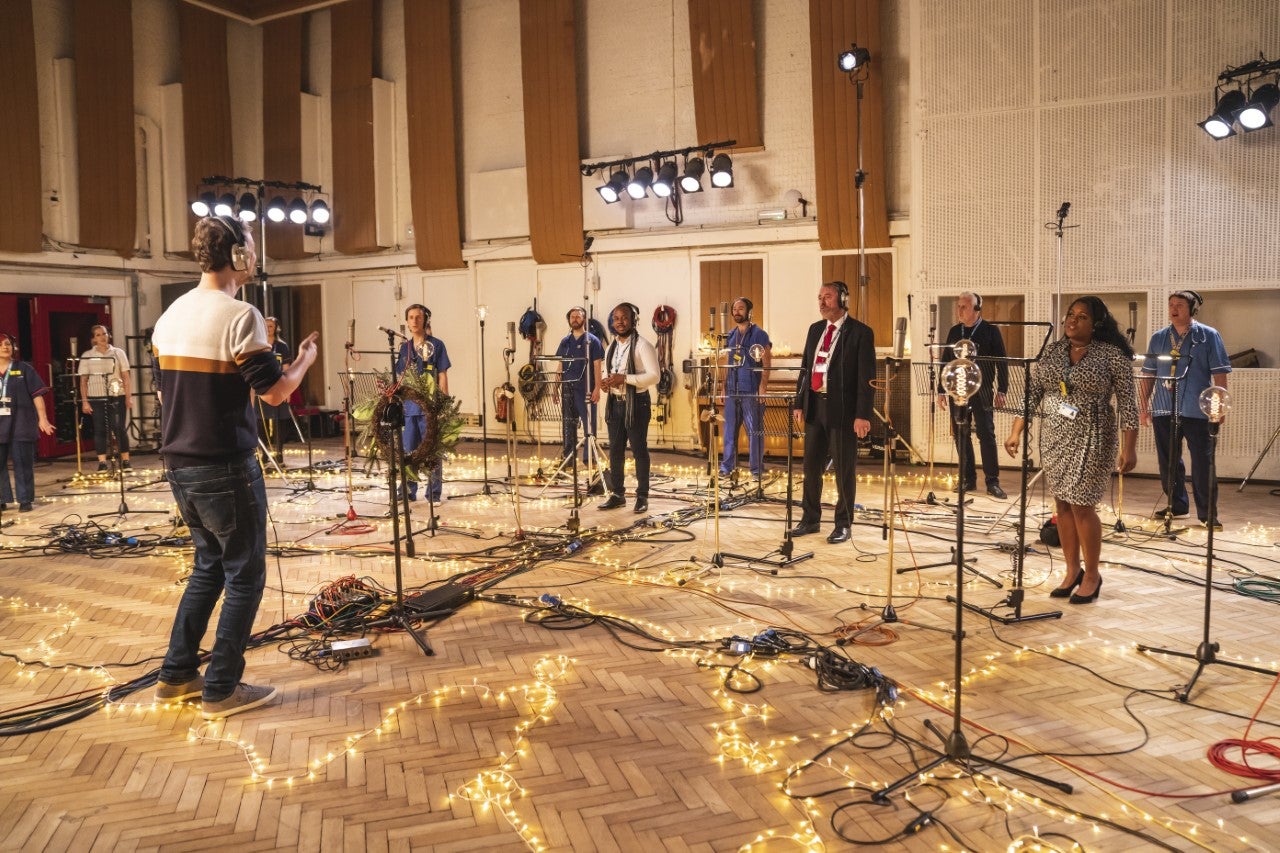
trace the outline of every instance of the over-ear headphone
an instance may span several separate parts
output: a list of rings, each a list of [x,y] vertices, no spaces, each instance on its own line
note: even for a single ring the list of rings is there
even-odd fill
[[[848,309],[849,292],[847,284],[839,280],[835,280],[826,284],[825,286],[833,287],[837,291],[839,308]]]
[[[419,303],[415,303],[408,306],[405,310],[405,320],[407,321],[412,310],[417,309],[423,313],[425,326],[431,325],[432,312],[425,306]]]
[[[625,309],[630,312],[631,320],[631,325],[633,329],[638,326],[639,308],[635,304],[628,302],[618,303],[613,310],[615,311],[621,308]]]
[[[1188,303],[1189,309],[1190,316],[1196,316],[1200,307],[1203,303],[1203,298],[1198,292],[1191,290],[1181,290],[1172,294],[1172,296],[1184,299]]]
[[[751,322],[753,315],[754,304],[747,296],[739,296],[733,302],[743,302],[746,308],[746,320]]]
[[[571,320],[571,316],[575,311],[582,312],[585,323],[587,317],[587,313],[584,307],[580,306],[574,306],[567,311],[565,316],[567,321]]]
[[[220,215],[209,218],[219,223],[230,233],[234,241],[230,252],[230,264],[233,270],[240,271],[247,271],[249,264],[249,258],[243,228],[233,217]]]
[[[973,299],[973,307],[975,311],[982,311],[983,300],[981,295],[976,293],[972,293]]]

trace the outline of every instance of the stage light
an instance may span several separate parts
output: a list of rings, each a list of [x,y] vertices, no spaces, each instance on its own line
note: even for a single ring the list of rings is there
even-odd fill
[[[215,195],[211,192],[207,191],[202,193],[191,203],[190,208],[193,214],[200,217],[206,217],[210,215],[215,203]]]
[[[306,203],[300,198],[296,198],[288,205],[288,216],[291,221],[296,224],[303,224],[307,221],[308,212]]]
[[[1217,100],[1213,114],[1197,124],[1214,139],[1222,139],[1236,134],[1232,126],[1236,114],[1245,106],[1245,96],[1240,90],[1232,90],[1222,94]]]
[[[310,213],[312,221],[318,224],[327,224],[330,220],[331,216],[331,212],[326,202],[320,198],[316,198],[312,203]]]
[[[614,171],[608,182],[596,189],[604,201],[609,204],[616,203],[620,198],[622,193],[628,184],[628,176],[625,170],[619,169]]]
[[[701,180],[705,170],[705,163],[702,157],[694,157],[686,160],[684,171],[680,179],[680,188],[685,194],[702,192]]]
[[[1236,117],[1243,130],[1247,132],[1272,126],[1273,122],[1270,113],[1280,101],[1280,87],[1275,83],[1267,83],[1254,90],[1248,101],[1238,112]]]
[[[660,166],[656,177],[651,184],[651,189],[655,196],[665,198],[671,196],[675,189],[675,184],[678,172],[677,167],[674,161],[667,161]]]
[[[228,192],[219,197],[213,208],[214,215],[219,216],[231,216],[234,211],[236,203],[235,196]]]
[[[257,218],[257,200],[255,195],[250,192],[245,192],[240,196],[238,216],[242,222],[254,222]]]
[[[713,158],[710,169],[712,185],[717,188],[728,188],[733,186],[732,161],[728,154],[720,153]]]
[[[981,386],[982,378],[981,371],[973,361],[965,358],[956,358],[947,364],[942,370],[941,383],[944,390],[957,405],[966,405],[969,399],[976,395]]]
[[[1198,398],[1198,406],[1212,424],[1219,424],[1232,409],[1232,397],[1225,387],[1214,385],[1210,385],[1201,392]]]
[[[869,50],[854,43],[848,50],[839,54],[838,63],[840,70],[847,72],[852,72],[865,66],[871,59]]]
[[[635,170],[634,174],[630,182],[626,186],[627,194],[633,199],[639,200],[644,198],[647,194],[648,189],[652,182],[653,176],[653,169],[647,166],[641,166]]]
[[[269,203],[266,210],[266,215],[269,220],[276,223],[284,222],[286,215],[286,208],[284,200],[281,196],[275,196]]]

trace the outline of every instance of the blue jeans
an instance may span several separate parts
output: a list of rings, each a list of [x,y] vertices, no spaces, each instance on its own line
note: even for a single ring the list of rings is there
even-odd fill
[[[178,607],[166,656],[160,671],[160,680],[174,685],[195,678],[200,661],[200,646],[217,601],[224,598],[210,658],[205,672],[203,700],[219,701],[228,697],[241,680],[245,664],[244,654],[266,583],[266,496],[261,468],[254,456],[241,461],[173,469],[168,474],[171,489],[195,545],[195,565]]]
[[[723,454],[720,466],[720,473],[727,476],[737,465],[737,440],[739,423],[744,424],[747,436],[749,451],[749,465],[752,474],[758,477],[763,475],[763,448],[764,440],[762,420],[763,410],[763,403],[754,393],[728,395],[724,408],[723,441]]]
[[[1189,512],[1189,504],[1185,481],[1186,473],[1183,458],[1183,439],[1185,438],[1191,459],[1192,490],[1198,518],[1202,522],[1208,521],[1211,484],[1209,474],[1210,437],[1207,419],[1184,417],[1179,418],[1179,428],[1174,438],[1173,472],[1172,479],[1173,493],[1168,502],[1177,516]],[[1168,495],[1170,460],[1169,447],[1172,417],[1167,415],[1152,417],[1162,490]]]
[[[421,443],[425,434],[425,415],[406,415],[402,435],[402,448],[405,454],[412,453]],[[440,502],[442,498],[442,462],[437,462],[436,466],[431,470],[428,485],[428,499],[433,502]],[[416,499],[418,490],[418,482],[405,477],[406,488],[411,499]]]
[[[561,388],[562,430],[563,434],[562,449],[562,459],[569,459],[573,454],[577,445],[579,420],[584,424],[585,435],[592,436],[596,434],[596,405],[588,403],[583,386],[579,383],[565,383]],[[590,462],[588,444],[584,442],[582,456],[584,464]]]
[[[20,504],[31,503],[35,498],[34,470],[37,442],[31,441],[14,441],[0,444],[0,502],[9,503],[14,500],[14,488],[16,488],[17,499]],[[8,461],[11,457],[13,461],[14,475],[14,485],[11,489],[8,471]]]

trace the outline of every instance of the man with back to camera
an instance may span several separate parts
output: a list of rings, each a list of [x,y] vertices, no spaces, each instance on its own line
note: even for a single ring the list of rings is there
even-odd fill
[[[949,331],[941,361],[944,366],[956,357],[951,346],[961,339],[971,340],[977,347],[977,362],[982,375],[982,385],[979,395],[979,405],[970,405],[974,430],[978,436],[987,494],[999,500],[1007,499],[1007,495],[1000,485],[1000,467],[994,423],[994,408],[1004,407],[1008,386],[1008,368],[1006,362],[987,360],[1006,358],[1006,349],[999,329],[981,318],[982,298],[972,291],[964,291],[957,297],[956,310],[959,320]],[[963,470],[959,472],[967,493],[976,490],[976,466],[971,439],[966,447],[960,448],[960,435],[955,425],[953,410],[952,433],[958,451],[963,457]],[[938,393],[938,407],[948,409],[953,405],[945,394]]]
[[[590,438],[596,434],[597,405],[600,393],[601,369],[604,353],[602,342],[586,329],[587,315],[583,307],[573,307],[565,314],[571,331],[563,337],[554,355],[565,360],[560,363],[560,382],[554,386],[553,399],[561,404],[563,432],[562,459],[568,459],[576,452],[578,421],[582,422],[586,440],[583,450],[583,463],[590,463]],[[603,494],[603,483],[597,481],[590,485],[589,495]]]
[[[752,320],[753,303],[745,296],[734,300],[731,309],[735,325],[725,344],[729,352],[724,391],[725,397],[723,435],[723,453],[720,465],[720,476],[730,476],[737,465],[737,437],[739,423],[745,427],[748,440],[750,472],[755,479],[762,479],[764,471],[763,401],[760,396],[767,385],[767,372],[770,366],[772,345],[768,334]],[[756,344],[761,348],[759,359],[751,353]]]
[[[832,531],[826,540],[835,545],[849,540],[856,489],[857,440],[868,435],[874,402],[875,356],[873,330],[847,313],[848,289],[844,282],[836,281],[821,285],[818,294],[818,308],[823,319],[810,326],[797,382],[793,414],[796,424],[804,429],[802,520],[791,530],[794,537],[819,532],[823,473],[829,455],[833,463],[838,497]]]
[[[1212,384],[1227,388],[1231,364],[1222,339],[1217,330],[1194,319],[1204,301],[1199,292],[1181,289],[1170,296],[1167,303],[1170,325],[1152,335],[1142,369],[1143,375],[1138,403],[1141,424],[1153,426],[1162,488],[1168,500],[1167,506],[1155,516],[1161,520],[1170,511],[1175,518],[1189,515],[1182,446],[1184,436],[1191,458],[1192,489],[1198,518],[1202,526],[1207,525],[1210,513],[1211,484],[1209,478],[1210,441],[1207,416],[1199,409],[1199,395]],[[1177,416],[1175,429],[1171,397],[1175,390],[1172,376],[1176,377]],[[1157,355],[1169,355],[1172,361],[1157,361]],[[1170,451],[1171,432],[1173,444],[1172,457]]]
[[[243,684],[244,656],[265,584],[267,504],[262,472],[254,452],[257,434],[250,389],[266,402],[278,406],[297,388],[317,355],[315,331],[299,345],[297,359],[283,369],[268,341],[262,315],[250,304],[236,299],[239,288],[253,276],[256,260],[254,239],[247,226],[228,216],[202,218],[196,224],[191,248],[202,272],[199,284],[177,299],[156,323],[152,339],[161,408],[162,451],[172,492],[195,544],[194,567],[177,610],[165,659],[160,669],[155,698],[162,703],[203,696],[202,717],[214,720],[261,706],[278,695],[275,687]],[[219,597],[224,597],[212,650],[203,678],[199,671],[202,640]]]
[[[400,345],[396,366],[397,377],[410,368],[419,374],[429,373],[434,376],[439,394],[449,394],[447,372],[451,366],[445,343],[431,334],[431,311],[423,305],[416,303],[406,309],[405,315],[410,337]],[[425,414],[416,402],[404,400],[404,426],[402,436],[402,449],[406,455],[415,451],[424,438],[426,430]],[[430,474],[427,486],[429,500],[434,503],[442,501],[443,461],[438,459]],[[406,488],[409,500],[416,502],[419,482],[406,478]]]
[[[660,380],[657,349],[635,331],[638,309],[630,303],[621,303],[611,311],[611,324],[616,336],[605,354],[604,363],[610,374],[601,380],[600,387],[609,394],[606,405],[606,422],[610,444],[609,476],[611,496],[598,507],[604,511],[625,506],[624,471],[626,446],[630,444],[635,464],[637,484],[634,512],[639,514],[647,511],[650,480],[650,457],[647,442],[647,432],[652,412],[651,398],[648,389]]]

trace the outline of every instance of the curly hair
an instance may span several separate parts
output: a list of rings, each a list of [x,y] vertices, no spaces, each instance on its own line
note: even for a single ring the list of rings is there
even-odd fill
[[[1099,297],[1089,295],[1080,297],[1073,301],[1068,310],[1076,305],[1081,305],[1085,307],[1094,323],[1093,338],[1117,347],[1129,358],[1134,357],[1134,352],[1125,335],[1120,331],[1118,323],[1105,304]]]
[[[209,216],[199,220],[196,224],[191,243],[193,256],[203,272],[219,272],[231,266],[232,247],[243,242],[247,233],[251,233],[250,227],[228,217]]]

